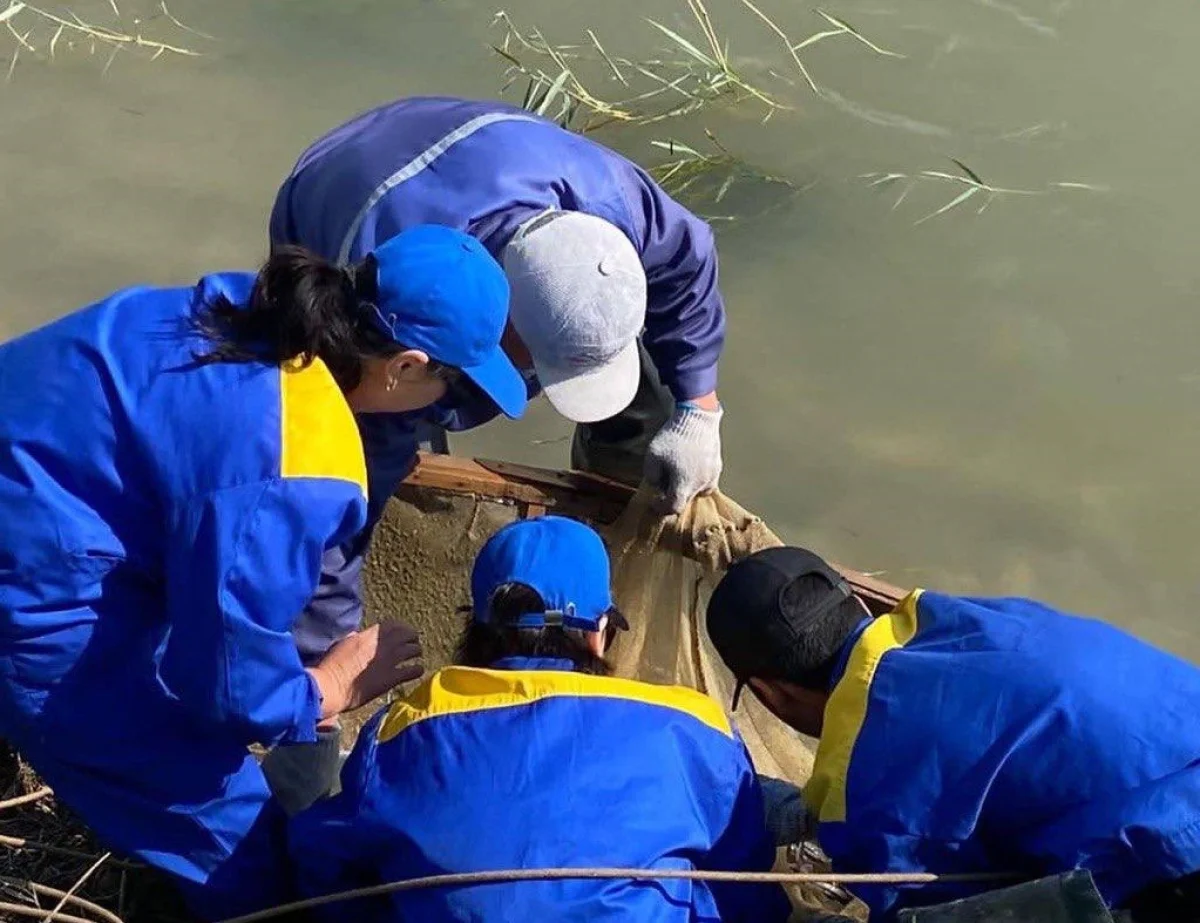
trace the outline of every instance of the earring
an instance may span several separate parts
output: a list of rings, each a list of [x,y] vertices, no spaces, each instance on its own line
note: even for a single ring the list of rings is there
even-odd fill
[[[389,376],[385,386],[386,391],[391,392],[395,391],[398,386],[398,378],[395,376]]]

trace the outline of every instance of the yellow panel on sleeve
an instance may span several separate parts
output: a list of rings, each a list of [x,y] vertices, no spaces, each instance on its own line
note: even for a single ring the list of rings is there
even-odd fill
[[[358,484],[365,497],[368,490],[364,449],[356,421],[344,396],[326,365],[319,359],[302,368],[297,361],[280,369],[281,419],[281,448],[280,475],[285,478],[330,478]]]
[[[383,744],[420,721],[452,714],[465,715],[490,709],[526,706],[551,698],[566,697],[621,700],[666,708],[686,715],[730,737],[734,736],[730,722],[719,705],[706,695],[687,687],[654,685],[631,680],[560,671],[512,671],[449,667],[437,672],[410,695],[392,705],[379,728],[378,739]]]
[[[825,709],[823,730],[814,763],[813,773],[805,789],[805,802],[821,822],[837,822],[846,820],[846,787],[852,752],[865,720],[871,686],[881,659],[887,652],[904,646],[915,636],[918,625],[918,601],[922,590],[916,590],[903,600],[892,612],[877,618],[863,631],[850,654],[844,674],[833,690]]]

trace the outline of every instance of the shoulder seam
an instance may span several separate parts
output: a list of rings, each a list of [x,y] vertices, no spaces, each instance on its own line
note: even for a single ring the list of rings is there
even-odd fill
[[[409,696],[393,704],[379,729],[379,742],[386,742],[412,726],[433,718],[472,714],[494,709],[529,706],[552,699],[570,698],[615,700],[664,709],[691,719],[731,739],[737,739],[732,724],[716,702],[698,691],[683,686],[657,686],[630,680],[550,671],[496,671],[450,666],[438,672]],[[651,693],[647,695],[630,694],[639,691]]]

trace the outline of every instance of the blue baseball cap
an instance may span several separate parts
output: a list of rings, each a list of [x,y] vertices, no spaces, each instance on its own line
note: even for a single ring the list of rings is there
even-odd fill
[[[543,516],[510,523],[495,533],[479,552],[472,571],[471,584],[474,619],[482,624],[491,622],[490,600],[500,586],[511,583],[523,584],[537,591],[546,604],[546,612],[523,614],[508,627],[541,628],[553,625],[596,632],[602,617],[607,615],[616,627],[626,629],[629,625],[613,604],[608,552],[600,536],[584,523],[558,516]]]
[[[419,225],[407,229],[375,249],[370,257],[376,265],[374,319],[378,328],[398,344],[427,353],[434,360],[461,370],[510,418],[521,417],[529,394],[522,376],[499,346],[508,316],[509,286],[503,269],[476,239],[453,228],[436,225]]]

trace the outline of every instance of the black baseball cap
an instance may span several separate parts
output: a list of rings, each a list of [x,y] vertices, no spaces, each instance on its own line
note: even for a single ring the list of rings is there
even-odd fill
[[[839,572],[818,555],[805,549],[785,546],[760,551],[736,563],[728,569],[711,596],[707,609],[707,630],[716,650],[735,677],[736,684],[731,707],[735,710],[746,681],[753,676],[768,678],[789,675],[789,663],[801,637],[816,622],[828,617],[838,609],[840,603],[852,596],[852,589]],[[790,590],[799,579],[815,575],[829,585],[818,593]]]

